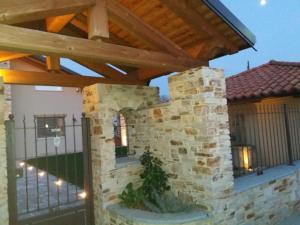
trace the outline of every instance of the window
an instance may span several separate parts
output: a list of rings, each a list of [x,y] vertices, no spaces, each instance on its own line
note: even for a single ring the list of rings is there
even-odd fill
[[[114,133],[114,138],[116,149],[116,156],[119,157],[123,157],[128,155],[128,142],[127,131],[127,127],[124,115],[121,113],[120,113],[116,115],[117,116],[113,119]]]
[[[53,92],[58,91],[63,91],[63,88],[58,86],[35,86],[35,90],[38,91],[55,91]]]
[[[37,138],[43,138],[61,136],[65,136],[65,117],[63,116],[36,116]]]

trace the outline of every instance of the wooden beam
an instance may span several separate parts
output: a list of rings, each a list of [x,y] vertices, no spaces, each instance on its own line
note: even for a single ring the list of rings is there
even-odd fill
[[[94,5],[95,1],[93,0],[21,0],[0,0],[0,23],[8,24],[12,24],[43,19],[50,17],[80,12]]]
[[[163,50],[176,56],[189,56],[180,46],[173,42],[164,35],[162,33],[146,23],[140,18],[133,14],[131,11],[116,0],[110,0],[106,2],[109,16],[109,20],[116,24],[120,27],[128,32],[133,36],[137,37],[139,40],[144,42],[151,47],[157,50]]]
[[[76,14],[69,14],[67,15],[52,17],[46,19],[47,31],[50,32],[57,33],[61,31],[66,25],[68,23],[72,20],[75,15]]]
[[[59,71],[60,69],[60,58],[56,56],[48,56],[46,57],[46,61],[47,69],[50,71]]]
[[[11,51],[23,52],[27,53],[72,58],[78,58],[84,60],[90,60],[99,63],[110,63],[118,65],[123,65],[135,67],[158,68],[164,69],[170,71],[181,71],[192,67],[196,67],[206,63],[202,61],[184,57],[174,57],[168,54],[157,52],[133,48],[111,44],[78,38],[57,34],[34,30],[23,28],[0,24],[0,49]]]
[[[194,5],[190,4],[195,0],[159,0],[165,5],[174,12],[174,13],[185,21],[196,29],[196,30],[203,31],[207,32],[210,36],[219,40],[224,44],[226,48],[227,48],[233,52],[235,52],[239,50],[238,46],[227,38],[220,32],[217,29],[214,25],[213,25],[199,13],[194,9]],[[197,0],[198,4],[199,6],[199,0]]]
[[[101,39],[102,37],[109,38],[109,34],[108,19],[106,7],[106,1],[104,0],[96,0],[96,5],[90,8],[88,12],[88,33],[89,39],[94,40]]]
[[[131,46],[131,44],[112,33],[110,33],[109,36],[109,38],[102,38],[103,41],[108,43],[121,45],[126,46],[132,47]],[[84,32],[88,33],[87,19],[86,21],[83,21],[86,19],[82,17],[81,15],[79,20],[77,15],[70,23],[77,28]]]
[[[81,61],[75,60],[78,63],[100,74],[104,76],[109,79],[112,79],[116,81],[121,80],[119,81],[126,80],[130,80],[134,82],[141,82],[134,76],[128,76],[114,69],[107,65],[103,64],[96,64],[88,62]]]
[[[25,57],[29,56],[29,54],[21,53],[12,52],[0,51],[0,62],[7,61],[11,60]]]
[[[121,82],[99,77],[93,77],[77,75],[72,75],[64,73],[37,72],[27,71],[10,70],[0,69],[0,76],[2,76],[5,84],[29,85],[41,85],[52,86],[75,87],[80,87],[80,88],[94,84],[98,83],[111,84],[118,84],[134,85],[138,84],[131,81],[125,81]]]
[[[138,69],[138,70],[131,72],[126,75],[129,77],[136,77],[140,80],[146,82],[150,80],[158,77],[164,75],[171,73],[165,70],[153,69]]]

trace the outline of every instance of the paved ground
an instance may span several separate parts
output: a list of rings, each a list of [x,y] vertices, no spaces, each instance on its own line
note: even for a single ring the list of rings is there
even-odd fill
[[[288,218],[281,222],[276,225],[300,225],[300,212],[296,212]]]
[[[17,178],[17,200],[18,214],[29,215],[36,215],[42,212],[45,212],[45,209],[59,207],[57,206],[67,207],[72,204],[73,207],[76,203],[80,204],[84,201],[82,199],[79,195],[84,191],[76,186],[68,183],[62,180],[57,184],[58,178],[41,170],[37,170],[33,167],[29,168],[28,166],[27,171],[27,177],[25,170],[27,169],[23,168],[23,175],[21,178]]]

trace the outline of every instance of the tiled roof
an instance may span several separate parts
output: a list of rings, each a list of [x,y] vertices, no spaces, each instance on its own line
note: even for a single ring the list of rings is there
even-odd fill
[[[300,63],[290,62],[282,62],[273,60],[268,63],[255,68],[251,69],[230,77],[226,78],[227,98],[230,101],[246,99],[268,97],[275,96],[279,96],[297,93],[300,93]]]

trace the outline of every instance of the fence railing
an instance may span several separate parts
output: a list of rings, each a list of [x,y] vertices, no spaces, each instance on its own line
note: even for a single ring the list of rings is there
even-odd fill
[[[261,174],[265,169],[284,164],[293,164],[293,161],[300,159],[300,104],[266,105],[253,105],[235,105],[229,106],[229,115],[230,129],[234,175],[236,177],[242,176],[251,173],[256,173]]]

